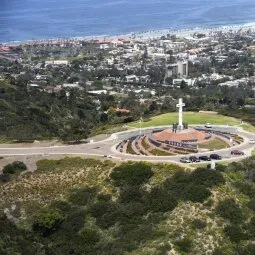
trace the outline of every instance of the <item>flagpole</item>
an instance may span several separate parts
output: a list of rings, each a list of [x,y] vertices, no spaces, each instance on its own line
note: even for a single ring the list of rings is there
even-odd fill
[[[142,132],[141,127],[142,129],[142,115],[140,118],[140,136]]]

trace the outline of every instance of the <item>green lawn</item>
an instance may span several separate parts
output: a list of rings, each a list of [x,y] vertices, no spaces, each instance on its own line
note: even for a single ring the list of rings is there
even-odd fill
[[[240,120],[234,118],[221,115],[212,115],[203,113],[193,112],[184,112],[183,115],[183,120],[189,124],[206,124],[206,123],[226,125],[226,124],[231,125],[236,125],[240,124]],[[175,113],[168,113],[160,115],[153,117],[148,121],[142,123],[142,127],[161,126],[166,125],[170,125],[170,126],[174,123],[178,122],[178,112],[173,112]],[[129,124],[129,126],[134,127],[139,127],[139,122],[134,122]]]
[[[226,142],[218,138],[214,138],[214,139],[204,143],[199,144],[199,148],[203,148],[211,150],[218,150],[226,148],[230,147],[229,146]]]
[[[241,127],[245,130],[249,132],[255,132],[255,127],[249,123],[244,123],[239,126]]]
[[[174,154],[169,153],[168,152],[157,149],[154,149],[149,152],[153,155],[160,156],[170,156]]]
[[[95,127],[92,131],[90,136],[92,137],[97,135],[104,134],[110,134],[114,133],[128,130],[128,128],[122,124],[116,124],[114,125],[106,125]]]
[[[129,141],[127,145],[126,153],[131,154],[135,154],[137,153],[133,150],[132,145],[132,141]]]

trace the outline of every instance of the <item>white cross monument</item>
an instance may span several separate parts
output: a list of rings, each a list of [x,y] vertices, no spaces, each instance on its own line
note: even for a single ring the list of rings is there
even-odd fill
[[[183,107],[186,105],[183,103],[183,99],[181,98],[179,98],[179,103],[176,105],[179,109],[179,120],[177,129],[179,130],[183,130]]]

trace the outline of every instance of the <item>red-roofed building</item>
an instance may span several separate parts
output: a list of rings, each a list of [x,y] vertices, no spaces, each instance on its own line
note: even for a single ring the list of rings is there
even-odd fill
[[[124,114],[130,113],[130,110],[126,109],[115,108],[117,109],[114,111],[121,113],[126,113]]]
[[[10,51],[10,48],[8,47],[2,46],[4,47],[0,47],[0,51],[5,51],[6,52]]]

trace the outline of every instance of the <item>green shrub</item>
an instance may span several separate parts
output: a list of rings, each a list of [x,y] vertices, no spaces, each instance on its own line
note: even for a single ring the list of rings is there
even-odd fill
[[[211,255],[226,255],[226,253],[225,253],[218,248],[216,248],[213,252],[213,254]]]
[[[255,197],[255,184],[248,181],[239,181],[235,183],[235,188],[236,186],[239,190],[241,192],[246,195],[250,197],[250,198]]]
[[[79,235],[82,240],[82,241],[85,245],[92,246],[96,244],[100,239],[100,236],[97,232],[97,231],[91,229],[85,228],[83,229],[82,229],[80,233],[79,234]]]
[[[54,210],[50,210],[48,211],[42,212],[41,214],[37,215],[36,219],[34,221],[33,225],[33,229],[35,232],[39,232],[41,235],[45,237],[51,234],[57,230],[63,221],[64,220],[64,216],[58,211],[57,210],[53,211]]]
[[[105,211],[105,212],[102,216],[97,214],[100,217],[96,218],[96,223],[99,227],[104,229],[109,228],[109,227],[114,225],[115,224],[119,221],[123,214],[119,206],[113,203],[109,204],[111,205],[108,205],[107,211]]]
[[[238,243],[247,238],[245,234],[241,228],[240,226],[236,225],[229,225],[224,228],[225,235],[226,234],[228,236],[232,243],[233,242]]]
[[[4,166],[3,171],[4,174],[13,174],[18,173],[22,171],[27,170],[27,167],[23,162],[19,161],[14,161],[14,162]]]
[[[222,175],[219,171],[212,170],[212,169],[203,168],[199,168],[192,172],[190,176],[191,181],[195,183],[196,184],[204,185],[207,187],[212,187],[220,184],[225,183],[225,181]]]
[[[96,218],[101,217],[106,213],[113,203],[112,202],[100,201],[90,206],[90,212],[92,215],[92,216]]]
[[[169,251],[173,250],[172,249],[172,245],[166,242],[167,243],[159,244],[161,245],[157,247],[158,251],[159,251],[159,254],[169,254]]]
[[[109,194],[98,194],[97,199],[100,201],[110,201],[111,199],[111,195]]]
[[[185,189],[185,191],[183,199],[192,201],[193,202],[204,202],[211,194],[211,192],[202,185],[198,185],[191,183]]]
[[[16,224],[9,220],[3,212],[0,212],[0,254],[3,255],[17,255],[24,254],[28,255],[39,254],[45,254],[44,246],[40,244],[40,242],[34,233],[31,234],[31,232],[22,228],[19,228]]]
[[[249,222],[247,228],[248,229],[249,237],[252,239],[254,239],[255,235],[255,216],[253,216]]]
[[[183,197],[183,195],[185,192],[185,188],[190,182],[190,174],[184,171],[177,171],[172,177],[167,179],[163,184],[163,188],[166,192],[170,192],[173,196],[177,198],[177,199]]]
[[[223,182],[224,180],[220,173],[214,170],[202,169],[198,169],[191,173],[183,171],[179,171],[174,174],[171,178],[169,178],[163,183],[162,188],[164,192],[169,194],[177,199],[188,200],[194,202],[204,202],[212,193],[206,188],[217,184]]]
[[[125,205],[126,206],[121,207],[121,213],[120,222],[123,224],[127,224],[125,223],[135,221],[139,218],[138,217],[142,216],[147,212],[147,208],[145,204],[144,203],[136,202],[131,202]]]
[[[249,201],[247,205],[249,208],[255,212],[255,199],[253,199]]]
[[[229,171],[245,171],[246,169],[243,163],[244,162],[233,162],[229,164],[227,168]]]
[[[221,248],[217,248],[213,251],[212,255],[237,255],[236,250],[235,252],[231,246],[227,247],[229,246]]]
[[[252,168],[248,170],[247,175],[247,179],[253,182],[255,182],[255,169],[252,169]]]
[[[150,210],[154,211],[155,212],[163,212],[172,211],[178,204],[177,200],[171,195],[167,193],[167,191],[161,189],[155,188],[154,188],[149,195],[149,198],[148,198]]]
[[[52,201],[54,202],[49,206],[53,209],[55,208],[56,209],[60,211],[60,212],[67,213],[71,212],[74,208],[73,209],[72,205],[65,201],[57,200],[56,201]]]
[[[234,254],[243,255],[254,255],[255,253],[255,244],[253,243],[251,243],[245,246],[243,245],[237,246],[236,251],[236,253]]]
[[[177,249],[181,252],[187,253],[191,251],[189,250],[191,250],[193,245],[192,241],[188,238],[184,238],[184,239],[177,241],[174,243],[177,247]]]
[[[225,199],[227,200],[220,201],[216,209],[216,213],[222,217],[229,220],[232,223],[236,224],[241,223],[244,218],[241,208],[239,207],[233,199]]]
[[[145,182],[151,177],[152,177],[153,173],[150,166],[144,163],[125,163],[113,169],[112,174],[111,172],[110,177],[114,180],[116,185],[118,186],[127,185],[139,185]]]
[[[86,214],[85,209],[77,208],[73,208],[68,214],[67,213],[63,222],[62,222],[60,230],[63,236],[65,236],[69,239],[74,238],[74,235],[84,227],[85,222],[85,218]]]
[[[142,201],[142,197],[143,195],[140,189],[140,186],[124,186],[126,187],[122,187],[120,191],[120,201],[123,203],[125,203],[137,201]]]
[[[206,222],[202,220],[198,219],[194,219],[196,220],[193,220],[192,224],[193,228],[198,229],[204,229],[206,226]]]
[[[77,189],[73,190],[71,194],[70,193],[69,201],[76,205],[81,205],[79,206],[86,205],[92,201],[96,194],[96,191],[98,191],[94,188],[79,188],[81,189]]]
[[[216,163],[215,169],[218,171],[223,172],[227,169],[227,166],[225,165],[220,164]]]

